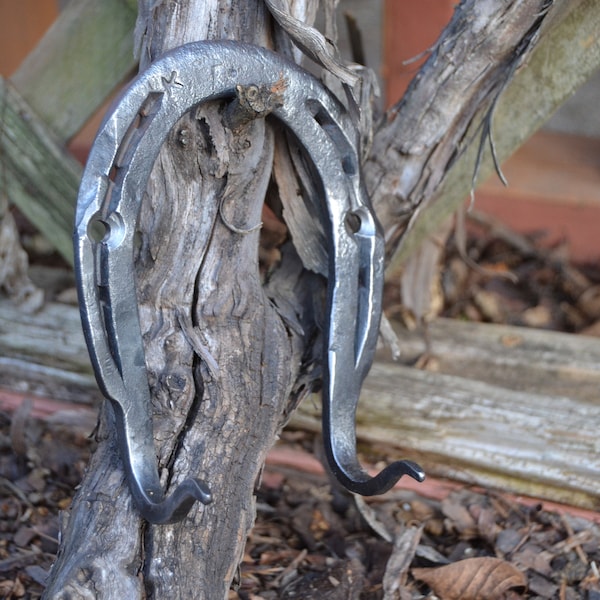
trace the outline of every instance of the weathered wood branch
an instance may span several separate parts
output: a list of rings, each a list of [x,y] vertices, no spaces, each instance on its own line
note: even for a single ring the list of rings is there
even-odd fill
[[[467,0],[459,5],[452,20],[432,50],[430,57],[412,82],[403,98],[386,113],[384,122],[374,138],[373,151],[365,170],[366,181],[376,207],[387,228],[394,228],[398,231],[389,245],[393,249],[406,226],[406,222],[437,190],[452,165],[469,140],[464,137],[476,118],[481,118],[513,74],[516,66],[524,59],[534,42],[535,36],[548,14],[546,1],[500,3],[493,0]]]
[[[133,55],[133,30],[135,19],[135,6],[125,0],[109,0],[100,3],[88,0],[69,4],[49,31],[8,82],[0,77],[0,167],[2,174],[3,193],[48,240],[67,262],[72,263],[72,234],[75,201],[82,168],[65,149],[65,144],[85,123],[114,89],[136,65]]]
[[[77,133],[94,112],[98,109],[118,84],[135,68],[133,31],[136,15],[136,2],[132,0],[105,0],[98,2],[83,0],[66,6],[54,24],[10,79],[29,106],[45,123],[58,139],[67,140]]]
[[[600,66],[600,45],[597,34],[600,24],[600,7],[592,0],[541,2],[515,2],[508,5],[488,0],[483,2],[463,2],[458,10],[490,17],[469,31],[455,18],[432,52],[431,56],[401,101],[388,112],[381,128],[376,132],[373,150],[365,169],[366,179],[378,212],[387,229],[391,259],[386,277],[396,278],[404,263],[425,237],[437,230],[469,195],[481,136],[487,149],[489,144],[480,125],[490,118],[491,134],[500,162],[509,157]],[[477,183],[492,173],[494,167],[490,151],[485,152]],[[498,102],[493,113],[489,111],[494,102]],[[525,33],[524,43],[516,42]]]
[[[384,361],[375,363],[365,383],[357,415],[359,437],[373,444],[393,445],[401,456],[418,460],[429,474],[596,510],[600,509],[600,462],[597,437],[597,390],[600,383],[600,341],[593,338],[506,326],[464,323],[439,319],[430,327],[434,371],[421,370]],[[315,403],[304,402],[297,412],[293,424],[319,431],[319,413]],[[424,339],[400,331],[406,356],[425,351]]]
[[[0,142],[0,158],[6,197],[10,199],[53,245],[63,257],[72,262],[72,233],[75,201],[81,174],[81,167],[32,110],[9,81],[0,79],[0,101],[2,108]]]
[[[46,303],[42,309],[32,314],[25,313],[12,300],[0,299],[0,385],[5,388],[39,394],[74,403],[99,406],[100,393],[97,388],[81,329],[81,322],[78,307],[55,303]]]

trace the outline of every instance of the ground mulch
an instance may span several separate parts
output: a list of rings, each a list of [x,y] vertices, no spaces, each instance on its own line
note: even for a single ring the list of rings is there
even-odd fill
[[[545,510],[541,502],[530,502],[526,505],[514,498],[496,491],[459,487],[436,498],[426,497],[412,490],[397,488],[382,497],[366,499],[348,494],[333,484],[327,476],[270,465],[258,497],[258,522],[249,540],[243,564],[240,589],[231,595],[232,599],[320,598],[395,599],[439,598],[443,600],[542,598],[572,599],[579,598],[600,599],[600,580],[596,566],[600,557],[600,515],[579,515]],[[308,449],[314,442],[312,436],[303,432],[288,432],[284,444]]]
[[[269,461],[257,499],[257,522],[249,538],[238,582],[230,594],[230,600],[321,599],[462,599],[600,599],[600,515],[546,511],[541,502],[525,504],[497,491],[451,486],[434,499],[409,489],[396,488],[381,498],[363,499],[339,489],[309,456],[319,441],[305,431],[287,431]],[[0,598],[38,598],[58,548],[61,513],[68,509],[72,492],[82,475],[93,441],[78,427],[70,427],[17,413],[0,415]]]
[[[447,600],[506,599],[600,600],[600,514],[550,507],[531,499],[525,502],[496,490],[485,490],[433,482],[429,490],[436,489],[441,493],[421,493],[400,486],[382,497],[364,499],[341,491],[309,457],[320,444],[312,433],[287,430],[267,466],[257,498],[257,521],[248,541],[238,581],[230,593],[230,600],[316,599],[407,600],[422,598]],[[61,518],[83,473],[93,442],[90,436],[93,425],[36,416],[26,401],[16,411],[0,412],[0,598],[39,598],[57,551]],[[467,266],[453,242],[449,242],[441,276],[445,315],[474,320],[534,326],[593,335],[600,331],[600,278],[594,267],[571,265],[563,247],[545,248],[542,238],[526,238],[484,223],[485,236],[471,235],[465,251],[482,269]],[[507,272],[517,273],[517,280],[504,277]]]

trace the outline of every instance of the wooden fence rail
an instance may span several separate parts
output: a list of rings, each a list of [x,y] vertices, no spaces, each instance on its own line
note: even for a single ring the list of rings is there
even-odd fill
[[[592,509],[600,509],[600,439],[597,426],[600,409],[600,339],[497,325],[472,324],[440,319],[431,325],[433,355],[429,362],[436,370],[421,370],[379,357],[366,382],[357,415],[359,439],[369,443],[362,448],[372,454],[383,443],[386,452],[420,461],[430,474]],[[86,352],[76,307],[51,302],[35,315],[24,315],[8,301],[0,299],[0,386],[49,396],[57,400],[96,406],[100,398]],[[317,397],[303,402],[290,426],[320,431],[320,404]],[[421,336],[400,331],[405,361],[411,362],[425,348]]]
[[[8,82],[0,77],[0,166],[6,195],[67,261],[72,264],[72,234],[75,202],[82,168],[65,150],[66,143],[96,111],[115,88],[135,67],[133,40],[136,13],[134,0],[85,0],[70,3],[37,46]]]

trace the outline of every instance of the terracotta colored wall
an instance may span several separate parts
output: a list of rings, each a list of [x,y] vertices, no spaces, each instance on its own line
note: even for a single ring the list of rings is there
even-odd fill
[[[385,95],[388,106],[397,101],[403,94],[410,81],[426,57],[413,62],[411,60],[425,52],[435,41],[452,16],[456,0],[385,0],[384,9],[384,37],[383,68],[382,72],[385,88]]]
[[[0,75],[7,77],[13,74],[21,62],[35,46],[37,42],[58,16],[58,5],[57,0],[0,0]]]

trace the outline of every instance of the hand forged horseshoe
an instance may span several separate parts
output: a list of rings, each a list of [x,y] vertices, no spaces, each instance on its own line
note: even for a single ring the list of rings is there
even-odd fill
[[[324,358],[323,430],[326,455],[332,472],[346,488],[366,496],[386,492],[405,473],[420,481],[425,477],[419,466],[407,460],[394,463],[372,478],[361,467],[356,456],[355,415],[360,388],[373,359],[380,319],[383,275],[383,239],[360,180],[356,130],[344,109],[313,76],[269,50],[234,42],[193,42],[167,53],[134,80],[102,123],[89,155],[77,201],[75,232],[75,265],[83,329],[99,386],[114,408],[120,452],[135,505],[146,520],[153,523],[171,523],[184,518],[196,500],[206,504],[212,500],[209,486],[195,478],[186,479],[167,497],[161,487],[153,441],[152,411],[137,304],[133,266],[134,242],[140,206],[150,173],[163,141],[180,117],[195,106],[217,99],[234,99],[236,86],[274,85],[283,80],[283,101],[271,113],[291,131],[312,162],[322,186],[329,241],[328,317]]]

